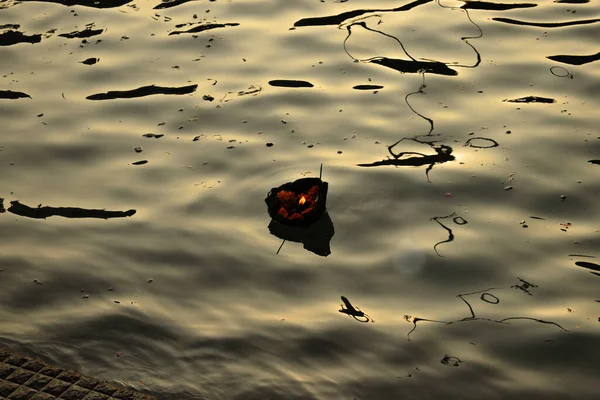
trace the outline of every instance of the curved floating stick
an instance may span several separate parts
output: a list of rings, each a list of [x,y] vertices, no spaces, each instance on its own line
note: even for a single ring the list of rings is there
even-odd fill
[[[508,324],[508,321],[515,320],[527,320],[555,326],[563,331],[569,331],[557,323],[541,319],[530,317],[517,316],[504,318],[499,320],[490,318],[481,317],[477,317],[471,304],[465,298],[465,296],[480,294],[480,299],[485,302],[492,304],[498,304],[500,299],[488,292],[499,289],[501,288],[493,287],[469,293],[465,293],[457,295],[464,303],[467,307],[470,315],[461,319],[450,321],[444,321],[421,318],[408,315],[403,316],[405,320],[413,324],[413,328],[407,333],[407,340],[410,341],[410,335],[416,330],[418,322],[426,322],[441,323],[446,325],[450,325],[458,323],[474,321],[486,321],[501,324]],[[526,289],[538,287],[537,286],[522,279],[518,278],[521,284],[511,286],[511,288],[518,288],[530,295],[532,294]]]

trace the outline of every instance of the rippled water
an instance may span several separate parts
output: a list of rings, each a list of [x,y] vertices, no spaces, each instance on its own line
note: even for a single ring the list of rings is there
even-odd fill
[[[516,396],[538,399],[596,399],[600,351],[600,206],[600,135],[598,119],[600,85],[599,10],[597,1],[466,2],[462,1],[282,1],[272,0],[188,1],[68,0],[26,1],[0,0],[0,197],[4,198],[0,223],[0,343],[103,379],[116,380],[167,399],[504,399]],[[271,235],[264,198],[271,188],[304,177],[318,177],[321,163],[328,186],[327,217],[308,236],[331,248],[327,257],[304,244]]]

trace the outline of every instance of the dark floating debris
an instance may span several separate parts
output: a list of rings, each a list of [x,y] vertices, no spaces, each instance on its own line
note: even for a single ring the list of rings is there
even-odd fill
[[[4,201],[4,198],[0,198],[0,213],[5,213],[6,211],[6,209],[5,209],[3,201]]]
[[[204,95],[203,98],[203,100],[212,102],[213,100],[214,102],[214,97],[210,95]]]
[[[441,363],[447,366],[458,367],[463,361],[456,357],[452,356],[450,356],[446,354],[442,360],[441,359]]]
[[[20,2],[40,2],[53,3],[60,4],[66,6],[74,6],[79,5],[87,7],[102,9],[113,8],[119,7],[129,3],[134,0],[20,0]]]
[[[585,268],[590,270],[589,272],[597,276],[600,276],[600,265],[598,264],[593,263],[585,261],[577,261],[575,264],[580,267]],[[597,272],[592,272],[592,271],[596,271]]]
[[[343,22],[349,19],[355,18],[367,13],[380,12],[391,12],[408,11],[418,6],[432,2],[434,0],[418,0],[397,8],[387,9],[362,9],[345,12],[337,15],[321,17],[305,18],[294,23],[294,27],[311,26],[316,26],[339,25]]]
[[[148,160],[141,160],[139,161],[133,162],[132,165],[140,165],[147,164],[148,162]]]
[[[89,58],[85,60],[80,62],[81,63],[87,65],[92,65],[96,64],[99,60],[99,58]]]
[[[157,139],[162,137],[165,135],[163,134],[158,134],[148,133],[143,135],[143,137],[149,138],[153,138]]]
[[[384,66],[398,71],[404,73],[431,73],[440,75],[451,76],[459,75],[457,71],[450,68],[444,63],[436,61],[416,61],[399,59],[395,59],[384,57],[379,57],[369,60],[368,62]]]
[[[227,97],[233,94],[237,95],[237,97],[248,96],[256,96],[262,92],[262,87],[260,86],[250,85],[247,89],[243,90],[235,91],[230,91],[226,93],[220,101],[223,102],[228,102],[232,100],[234,99],[228,99]]]
[[[267,83],[272,86],[278,87],[299,88],[310,88],[315,86],[311,83],[306,81],[298,80],[272,80]]]
[[[88,96],[86,99],[91,100],[107,100],[123,98],[135,98],[158,94],[173,95],[180,95],[193,93],[199,85],[195,84],[193,85],[178,87],[163,87],[154,85],[146,86],[131,90],[125,91],[110,91],[106,93],[101,93]]]
[[[59,34],[58,36],[68,38],[86,38],[94,36],[101,34],[104,30],[102,29],[86,29],[82,31],[76,31],[68,33],[63,34]]]
[[[384,86],[378,85],[357,85],[353,87],[353,89],[358,90],[378,90],[384,88]]]
[[[513,99],[507,99],[503,100],[504,102],[521,103],[555,103],[556,101],[555,99],[536,96],[526,96],[528,97],[524,97]]]
[[[388,149],[394,158],[389,158],[371,163],[356,164],[361,167],[389,166],[422,166],[427,165],[426,174],[428,181],[429,179],[429,173],[435,164],[439,164],[455,160],[455,158],[452,154],[453,150],[450,146],[444,145],[436,145],[430,144],[431,148],[435,151],[435,154],[426,154],[415,152],[401,152],[397,154],[392,152],[391,148]],[[413,157],[401,158],[406,155],[409,155]]]
[[[159,4],[152,8],[155,9],[165,9],[173,7],[193,1],[197,1],[195,0],[164,0]]]
[[[529,8],[536,7],[538,4],[530,3],[518,3],[512,4],[500,3],[496,3],[484,1],[478,1],[464,0],[465,4],[459,8],[465,9],[482,10],[488,10],[501,11],[514,9]]]
[[[481,137],[474,137],[469,139],[465,142],[465,146],[467,147],[471,147],[484,149],[497,147],[499,146],[498,142],[493,139],[489,138]],[[490,142],[488,145],[478,144],[473,144],[472,141],[475,140],[480,140]]]
[[[550,68],[550,71],[554,76],[562,78],[569,78],[573,79],[573,76],[569,71],[562,67],[558,66],[554,66]]]
[[[580,4],[589,3],[590,0],[554,0],[555,3],[575,4]]]
[[[346,314],[352,317],[356,320],[364,323],[373,322],[375,321],[357,307],[354,307],[350,302],[345,296],[340,296],[343,303],[339,312]]]
[[[133,216],[136,212],[136,210],[120,211],[110,211],[95,209],[88,209],[69,207],[52,207],[48,206],[33,208],[23,204],[18,201],[12,201],[8,211],[14,214],[26,217],[38,219],[45,219],[52,216],[60,216],[68,218],[98,218],[103,219],[127,217]]]
[[[521,278],[517,278],[520,282],[520,284],[512,285],[511,288],[519,289],[520,290],[528,294],[528,295],[532,295],[532,294],[529,290],[529,288],[538,288],[538,285],[528,282]]]
[[[589,160],[588,162],[593,164],[600,165],[600,159],[596,160]]]
[[[8,90],[0,90],[0,99],[8,99],[31,98],[31,96],[25,93],[21,92],[14,91]]]
[[[550,28],[566,27],[567,26],[582,25],[595,23],[600,21],[600,19],[579,20],[575,21],[559,22],[551,23],[533,22],[529,22],[523,21],[507,18],[496,17],[491,19],[494,21],[517,25]]]
[[[576,55],[562,55],[548,56],[547,58],[552,60],[558,62],[564,63],[572,65],[581,65],[589,63],[600,60],[600,52],[592,55],[586,55],[582,56]]]
[[[492,293],[484,292],[486,293],[482,293],[480,297],[482,301],[484,301],[491,304],[497,304],[500,302],[499,298],[494,295],[490,294]]]
[[[197,33],[212,29],[228,27],[229,26],[238,26],[241,24],[237,23],[226,23],[222,24],[214,23],[208,23],[210,24],[205,24],[197,26],[185,31],[173,31],[168,34],[171,35],[177,35],[185,33]]]
[[[23,33],[18,31],[8,30],[9,31],[0,34],[0,46],[7,46],[14,45],[20,43],[30,43],[32,44],[41,42],[41,34],[26,35]]]

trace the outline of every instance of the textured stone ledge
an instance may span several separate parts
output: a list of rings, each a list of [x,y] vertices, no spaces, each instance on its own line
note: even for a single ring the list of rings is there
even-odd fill
[[[63,369],[49,364],[41,360],[15,354],[4,348],[0,348],[0,399],[23,400],[158,400],[154,397],[144,394],[107,382],[85,376],[75,371]]]

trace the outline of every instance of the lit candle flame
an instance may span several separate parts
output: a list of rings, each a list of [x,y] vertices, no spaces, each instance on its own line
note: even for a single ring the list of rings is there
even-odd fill
[[[302,205],[306,202],[306,200],[305,196],[302,196],[299,201],[299,204]]]

